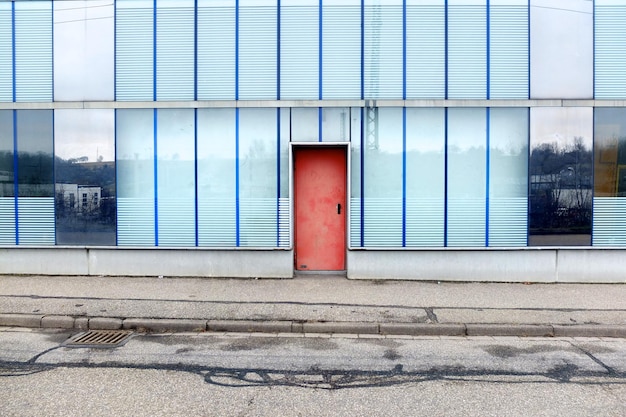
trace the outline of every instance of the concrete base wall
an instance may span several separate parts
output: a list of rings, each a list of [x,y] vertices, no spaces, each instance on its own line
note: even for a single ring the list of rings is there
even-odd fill
[[[353,279],[384,279],[446,281],[543,282],[614,283],[626,283],[626,249],[550,248],[489,249],[484,249],[366,250],[352,250],[347,253],[347,277]],[[293,251],[288,250],[206,249],[44,247],[32,248],[0,248],[0,274],[59,275],[219,277],[256,278],[293,278]]]
[[[269,278],[293,278],[293,252],[286,250],[210,250],[188,249],[147,249],[97,248],[39,247],[37,248],[20,248],[0,249],[0,274],[61,275],[146,276],[214,277]]]
[[[526,282],[549,283],[561,282],[576,283],[626,283],[626,249],[549,248],[489,249],[408,250],[402,251],[370,250],[348,251],[348,279],[381,279],[455,281]]]

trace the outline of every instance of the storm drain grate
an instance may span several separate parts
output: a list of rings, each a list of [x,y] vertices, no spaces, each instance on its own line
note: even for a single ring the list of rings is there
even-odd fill
[[[91,330],[84,333],[79,334],[67,340],[63,345],[67,347],[80,347],[103,348],[108,348],[119,347],[128,341],[133,332],[132,331],[118,330]]]

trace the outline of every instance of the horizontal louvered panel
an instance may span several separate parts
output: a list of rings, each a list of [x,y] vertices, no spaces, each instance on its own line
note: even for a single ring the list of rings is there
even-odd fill
[[[486,204],[484,199],[449,199],[448,204],[447,245],[459,247],[481,247],[485,246],[486,220]]]
[[[469,6],[457,5],[448,5],[448,98],[463,99],[486,99],[486,45],[486,7],[482,5]]]
[[[117,197],[117,213],[118,243],[119,246],[155,246],[154,200],[150,198],[121,198]]]
[[[239,99],[277,99],[277,45],[278,41],[277,26],[277,6],[253,6],[255,2],[248,0],[240,0],[239,19]]]
[[[520,6],[499,6],[491,5],[490,13],[490,99],[527,99],[529,95],[529,58],[528,7]]]
[[[424,5],[414,0],[408,0],[406,14],[407,25],[406,56],[407,67],[406,71],[407,83],[406,87],[407,99],[434,98],[445,98],[445,6],[441,5]]]
[[[154,100],[153,89],[154,55],[153,46],[154,42],[153,35],[153,10],[149,6],[153,2],[142,2],[146,8],[129,9],[118,7],[116,11],[116,100]]]
[[[291,242],[291,222],[290,199],[288,198],[279,198],[279,236],[278,247],[289,247]]]
[[[12,197],[0,197],[0,245],[16,245],[15,220],[15,199]]]
[[[444,199],[443,198],[414,198],[406,200],[406,235],[405,239],[407,247],[442,247],[444,244]]]
[[[278,246],[279,236],[279,230],[278,223],[279,219],[278,210],[278,203],[276,198],[247,198],[239,200],[240,208],[240,246],[245,247],[274,247]]]
[[[365,36],[364,55],[365,99],[403,99],[403,10],[401,4],[390,5],[384,4],[379,5],[365,6],[364,11]]]
[[[528,222],[528,198],[492,198],[489,202],[489,246],[527,246]]]
[[[319,99],[319,6],[296,6],[302,0],[296,0],[288,3],[284,1],[281,4],[281,46],[280,65],[281,99]]]
[[[323,88],[322,99],[361,99],[361,13],[359,4],[342,6],[324,4],[322,10],[323,17],[322,78]]]
[[[157,8],[157,50],[156,54],[157,64],[157,100],[194,100],[195,37],[193,1],[179,1],[180,6],[176,7],[162,8]],[[192,7],[182,7],[188,5]]]
[[[158,242],[159,246],[171,246],[192,247],[196,245],[195,228],[196,223],[195,214],[195,197],[187,198],[164,198],[159,195],[158,204]]]
[[[361,247],[361,198],[350,198],[350,214],[349,233],[350,247]]]
[[[364,240],[365,246],[372,247],[402,247],[402,199],[376,198],[364,198]]]
[[[0,2],[0,101],[13,101],[13,59],[12,54],[13,44],[11,6],[11,2]]]
[[[626,62],[626,5],[615,5],[605,1],[600,4],[596,4],[595,11],[595,90],[594,95],[596,99],[626,99]]]
[[[622,197],[597,197],[593,199],[593,246],[626,246],[626,198]]]
[[[230,199],[220,199],[198,198],[198,242],[199,246],[217,247],[232,247],[236,246],[236,204],[234,196]]]
[[[52,7],[51,2],[15,2],[15,79],[16,101],[51,101],[53,88],[52,74],[53,70],[52,51]]]
[[[234,1],[232,7],[213,7],[214,0],[200,0],[198,4],[198,63],[198,99],[203,100],[218,99],[235,100],[236,51],[235,44],[235,14]]]
[[[54,197],[18,197],[18,213],[19,245],[55,245],[55,228]]]

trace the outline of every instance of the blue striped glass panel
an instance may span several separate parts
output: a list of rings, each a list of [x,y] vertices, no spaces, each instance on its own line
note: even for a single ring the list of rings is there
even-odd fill
[[[319,99],[319,0],[281,0],[281,21],[280,80],[281,84],[280,89],[281,99]]]
[[[9,110],[0,110],[0,245],[16,245],[15,224],[15,216],[14,159],[13,134],[14,130],[13,121],[13,111]]]
[[[486,228],[486,108],[449,108],[448,113],[448,170],[447,177],[448,181],[447,222],[447,245],[455,247],[480,247],[485,246]]]
[[[153,0],[117,0],[116,5],[116,84],[116,100],[124,101],[135,100],[144,100],[149,101],[154,99],[153,77],[154,73],[154,59]]]
[[[64,0],[54,2],[54,101],[114,100],[114,4],[109,0]]]
[[[198,242],[198,246],[219,247],[236,247],[236,124],[235,109],[197,109],[197,146]]]
[[[406,108],[406,247],[444,247],[445,180],[445,109]]]
[[[194,100],[195,57],[194,0],[157,0],[157,41],[156,61],[157,100]]]
[[[362,165],[361,161],[362,157],[361,142],[363,124],[361,120],[362,108],[351,108],[351,126],[350,163],[350,171],[349,175],[350,181],[350,194],[349,227],[349,242],[350,247],[362,247],[361,238],[362,234],[361,219],[361,187],[362,183],[361,172]]]
[[[12,2],[0,2],[0,101],[13,101],[13,59],[12,52],[13,48],[12,21]]]
[[[256,99],[277,99],[277,45],[278,41],[277,24],[277,0],[239,0],[239,66],[238,70],[239,84],[239,93],[238,98],[243,100]]]
[[[448,98],[455,99],[486,99],[487,62],[487,38],[486,15],[486,0],[448,0]]]
[[[193,109],[158,109],[157,114],[157,185],[158,207],[158,226],[159,246],[195,246],[196,239],[195,232],[196,223],[195,214],[195,122]]]
[[[365,0],[364,19],[365,31],[364,44],[364,53],[365,99],[403,99],[403,13],[402,0],[388,0],[381,4],[378,0]]]
[[[278,200],[277,177],[279,168],[277,164],[277,114],[276,109],[240,109],[239,128],[239,147],[238,162],[239,166],[240,238],[240,246],[253,247],[277,247],[279,226],[278,221]]]
[[[372,109],[366,120],[366,136],[364,154],[364,194],[363,198],[364,210],[364,241],[366,247],[402,247],[402,187],[403,177],[402,166],[403,144],[403,116],[401,108],[378,108]]]
[[[489,246],[526,246],[527,242],[528,228],[528,147],[529,140],[528,123],[528,109],[520,108],[491,108],[490,112],[489,139]]]
[[[16,101],[51,101],[53,88],[52,67],[52,2],[21,1],[23,2],[15,2],[15,67]]]
[[[154,154],[154,111],[150,109],[125,109],[116,111],[116,155],[117,177],[117,226],[118,246],[155,246],[155,199]]]
[[[434,98],[445,98],[445,11],[444,0],[407,0],[406,13],[407,28],[406,33],[406,89],[407,99]]]
[[[198,83],[197,87],[199,100],[209,100],[214,99],[235,100],[236,59],[235,34],[235,0],[198,0],[198,13],[197,50]]]
[[[323,2],[322,13],[323,25],[322,44],[322,99],[361,99],[361,0],[355,0],[331,1],[327,0]]]
[[[17,166],[18,186],[18,229],[20,245],[55,245],[55,229],[53,167],[53,110],[18,110],[16,123],[18,162]]]
[[[595,7],[595,99],[626,99],[626,73],[624,69],[626,65],[626,1],[606,0],[596,0]]]
[[[595,197],[593,200],[593,246],[608,247],[612,246],[619,247],[626,246],[626,198],[621,197]]]
[[[529,65],[528,0],[490,0],[490,51],[489,66],[490,76],[490,99],[527,99],[529,95]]]

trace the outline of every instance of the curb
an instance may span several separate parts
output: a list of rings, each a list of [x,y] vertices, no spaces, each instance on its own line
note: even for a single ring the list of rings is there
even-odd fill
[[[271,321],[235,320],[172,319],[96,317],[76,317],[59,315],[0,314],[0,327],[50,328],[85,330],[117,330],[124,329],[145,332],[219,332],[246,333],[349,334],[387,335],[392,336],[497,336],[534,337],[599,337],[626,338],[626,325],[613,325],[599,324],[595,325],[497,324],[456,324],[436,323],[432,324],[414,323],[325,322]]]

